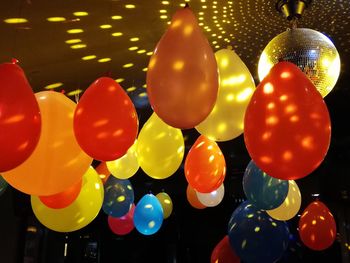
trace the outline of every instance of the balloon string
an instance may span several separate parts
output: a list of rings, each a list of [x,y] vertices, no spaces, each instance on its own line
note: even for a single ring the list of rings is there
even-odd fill
[[[298,19],[295,17],[294,16],[290,22],[290,27],[293,31],[293,29],[297,29],[297,27]]]

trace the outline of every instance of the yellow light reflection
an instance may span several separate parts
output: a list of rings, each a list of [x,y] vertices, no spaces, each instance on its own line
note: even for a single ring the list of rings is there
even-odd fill
[[[183,69],[185,62],[182,60],[178,60],[174,62],[173,65],[173,69],[176,71],[181,71]]]
[[[120,83],[122,82],[126,79],[122,78],[119,78],[115,80],[117,81],[115,82]]]
[[[254,231],[257,232],[261,231],[260,230],[260,227],[256,226],[258,227],[255,227]]]
[[[131,92],[136,90],[136,87],[132,86],[134,87],[130,87],[126,89],[127,92]]]
[[[68,39],[70,40],[66,40],[65,43],[70,44],[74,44],[79,43],[83,40],[79,39]]]
[[[146,55],[151,56],[153,54],[152,50],[151,52],[147,52]]]
[[[100,28],[103,29],[107,29],[112,28],[112,25],[108,24],[107,24],[100,25]]]
[[[131,40],[129,41],[134,42],[139,41],[139,38],[138,37],[134,37],[129,39]]]
[[[133,46],[128,48],[130,51],[134,51],[138,49],[138,47],[137,46]]]
[[[167,19],[169,17],[166,15],[161,15],[160,18],[163,19]]]
[[[146,52],[146,50],[142,49],[143,50],[138,50],[137,52],[138,54],[142,54]]]
[[[185,26],[185,27],[183,31],[184,35],[187,36],[191,35],[191,34],[193,31],[193,26],[192,25],[189,25]]]
[[[125,8],[130,9],[134,9],[135,7],[135,5],[131,4],[127,4],[126,3]]]
[[[290,161],[293,157],[293,155],[291,151],[285,151],[283,154],[283,159],[286,161]]]
[[[46,89],[54,89],[62,86],[64,84],[60,82],[56,83],[50,84],[44,87]]]
[[[74,12],[73,15],[76,16],[88,16],[88,12],[82,11],[76,11],[78,12]]]
[[[121,20],[123,17],[119,15],[115,15],[111,17],[113,20]]]
[[[70,46],[70,48],[75,49],[79,49],[84,48],[88,45],[84,44],[78,44]]]
[[[26,18],[7,18],[9,19],[5,19],[4,22],[10,24],[17,24],[29,22],[28,21]]]
[[[281,73],[281,78],[286,79],[290,78],[291,76],[290,72],[286,71]]]
[[[124,197],[126,196],[122,195],[117,198],[117,202],[124,202],[126,198]]]
[[[168,1],[162,1],[162,4],[165,5],[169,5],[170,2]]]
[[[266,94],[270,94],[273,93],[274,89],[273,85],[269,82],[265,84],[263,88],[263,92]]]
[[[83,29],[70,29],[66,31],[68,32],[67,33],[71,34],[75,34],[84,32]]]
[[[51,17],[47,18],[47,21],[52,22],[59,22],[66,21],[66,18],[62,17]]]
[[[147,93],[145,92],[141,93],[137,96],[140,97],[146,97],[147,95]]]
[[[134,64],[132,63],[126,63],[128,64],[124,64],[123,67],[124,68],[129,68],[134,66]]]
[[[78,89],[67,93],[67,96],[74,96],[79,94],[83,92],[82,91],[81,89]]]
[[[89,56],[85,56],[81,58],[83,60],[88,61],[86,60],[91,60],[96,58],[96,55],[87,55]]]
[[[163,9],[158,11],[163,14],[168,12],[166,11],[168,10]]]
[[[103,63],[111,61],[111,58],[102,58],[98,60],[99,63]]]
[[[121,32],[115,32],[111,34],[111,35],[115,37],[121,36],[124,34]]]
[[[237,94],[237,96],[236,101],[239,102],[244,102],[248,100],[248,98],[249,100],[254,91],[253,88],[248,87],[250,88],[245,88],[244,90]]]

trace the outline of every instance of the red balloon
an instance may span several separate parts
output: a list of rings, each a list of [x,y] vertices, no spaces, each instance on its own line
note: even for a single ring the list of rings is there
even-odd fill
[[[105,77],[101,77],[91,84],[87,90],[85,91],[78,104],[74,116],[74,130],[76,138],[79,144],[84,151],[96,160],[109,161],[117,159],[124,155],[134,142],[138,132],[138,120],[136,111],[132,102],[126,93],[116,81],[110,78]]]
[[[186,158],[185,163],[185,175],[188,182],[191,186],[194,189],[198,192],[205,193],[209,193],[217,189],[221,185],[224,180],[226,172],[226,166],[225,159],[219,147],[216,142],[209,139],[205,136],[201,135],[196,141],[190,150]]]
[[[186,193],[187,199],[191,206],[197,209],[203,209],[207,207],[204,205],[199,201],[195,190],[188,184],[186,191]]]
[[[96,172],[99,174],[101,181],[102,179],[103,184],[105,184],[111,174],[107,167],[106,162],[102,162],[95,168]]]
[[[80,179],[77,183],[73,185],[66,190],[60,193],[48,196],[38,196],[42,203],[43,203],[48,207],[55,209],[60,209],[69,206],[78,196],[80,192],[82,185],[82,179]]]
[[[299,222],[299,235],[302,241],[305,245],[311,249],[316,250],[322,250],[326,249],[332,245],[335,240],[336,236],[336,224],[333,216],[326,205],[319,201],[315,201],[308,205],[301,216]]]
[[[293,64],[288,62],[280,62],[273,67],[270,72],[259,85],[254,93],[246,110],[244,124],[244,138],[247,149],[251,157],[260,169],[273,177],[286,180],[298,179],[306,176],[316,169],[323,160],[327,152],[330,143],[331,127],[330,119],[327,107],[322,97],[313,84],[301,70]]]
[[[147,91],[149,99],[153,109],[160,118],[169,125],[177,128],[184,129],[193,128],[201,122],[209,115],[215,104],[218,90],[218,72],[216,60],[214,54],[193,13],[190,8],[186,7],[177,11],[173,17],[170,26],[158,43],[150,60],[147,72]]]
[[[212,252],[211,257],[211,263],[238,263],[240,262],[240,258],[236,255],[234,251],[231,247],[230,245],[228,236],[226,235],[216,246]]]
[[[41,131],[41,124],[40,109],[30,86],[22,69],[17,64],[5,63],[0,65],[0,143],[1,147],[0,156],[0,172],[4,172],[13,169],[21,164],[31,155],[39,140]]]
[[[134,228],[133,216],[134,216],[135,205],[133,204],[129,212],[125,215],[121,217],[116,217],[108,216],[108,223],[110,228],[112,232],[118,235],[125,235],[131,232]]]

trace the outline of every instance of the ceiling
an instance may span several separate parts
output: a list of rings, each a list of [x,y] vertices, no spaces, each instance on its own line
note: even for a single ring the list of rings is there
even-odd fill
[[[146,71],[151,53],[167,27],[171,17],[177,9],[184,5],[184,1],[174,0],[50,0],[0,0],[0,63],[7,62],[14,58],[18,59],[27,76],[32,87],[35,92],[49,88],[63,92],[75,100],[75,94],[81,93],[98,77],[109,76],[117,80],[128,93],[138,110],[141,126],[151,114],[145,89]],[[325,99],[332,119],[332,139],[330,148],[326,158],[318,170],[306,178],[298,181],[303,197],[303,208],[312,198],[311,193],[321,193],[321,198],[336,210],[337,203],[349,205],[350,192],[350,169],[348,165],[350,158],[350,130],[348,123],[350,112],[350,0],[314,0],[299,22],[297,26],[315,29],[330,37],[339,51],[342,64],[340,79],[334,89]],[[164,188],[174,200],[175,208],[173,218],[165,226],[157,240],[161,243],[170,230],[166,226],[172,226],[171,235],[190,243],[192,238],[209,250],[202,258],[208,258],[208,254],[224,232],[231,212],[244,196],[241,185],[241,177],[250,158],[246,151],[242,136],[231,141],[219,144],[225,156],[228,168],[225,182],[226,194],[224,201],[218,208],[206,209],[200,214],[186,204],[186,183],[182,170],[167,180],[155,181],[140,172],[132,182],[135,189],[135,200],[139,200],[141,196],[151,190],[156,193]],[[275,9],[275,1],[257,0],[193,0],[187,1],[194,12],[214,52],[230,44],[250,70],[258,85],[257,65],[261,52],[272,38],[286,29],[290,23]],[[187,152],[199,134],[194,130],[185,130],[184,134],[186,139]],[[15,24],[7,23],[9,18],[24,18],[24,22]],[[134,233],[125,240],[134,242],[141,237]],[[106,227],[105,217],[96,223]],[[194,228],[193,222],[198,222],[198,229]],[[81,29],[74,33],[69,33],[73,29]],[[205,262],[192,260],[182,262]],[[16,207],[15,210],[27,209]],[[54,23],[48,20],[59,20]],[[206,238],[209,243],[204,245]]]

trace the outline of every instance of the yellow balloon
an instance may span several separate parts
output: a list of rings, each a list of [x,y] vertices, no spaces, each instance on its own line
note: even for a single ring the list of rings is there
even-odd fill
[[[183,135],[180,129],[175,128],[168,125],[164,122],[163,122],[154,112],[144,125],[139,133],[137,150],[138,160],[141,168],[146,174],[155,179],[164,179],[172,175],[180,166],[184,156],[184,142]]]
[[[173,205],[172,201],[170,197],[167,193],[163,192],[159,193],[156,196],[159,201],[160,202],[163,209],[163,217],[164,219],[168,218],[171,214],[173,209]]]
[[[255,89],[255,83],[247,67],[235,52],[229,49],[222,49],[214,53],[217,61],[220,81],[217,100],[213,109],[207,118],[196,127],[199,133],[206,136],[211,139],[217,141],[227,141],[238,137],[243,131],[243,121],[246,108]]]
[[[272,210],[266,210],[267,213],[273,218],[278,220],[285,221],[290,219],[294,217],[298,212],[300,208],[301,204],[301,196],[299,188],[297,184],[293,180],[289,180],[289,188],[287,196],[284,202],[278,207]]]
[[[137,151],[137,140],[135,140],[134,144],[130,147],[125,155],[118,159],[113,161],[108,161],[106,162],[108,170],[109,170],[111,174],[117,178],[122,179],[127,179],[131,177],[138,171],[139,167],[139,166],[136,149]]]
[[[71,232],[82,228],[91,223],[98,214],[102,206],[104,195],[104,190],[102,182],[96,171],[91,166],[82,178],[82,188],[77,198],[73,203],[66,207],[61,209],[53,209],[44,205],[37,196],[31,196],[31,203],[33,211],[38,220],[45,226],[50,229],[59,232]]]

